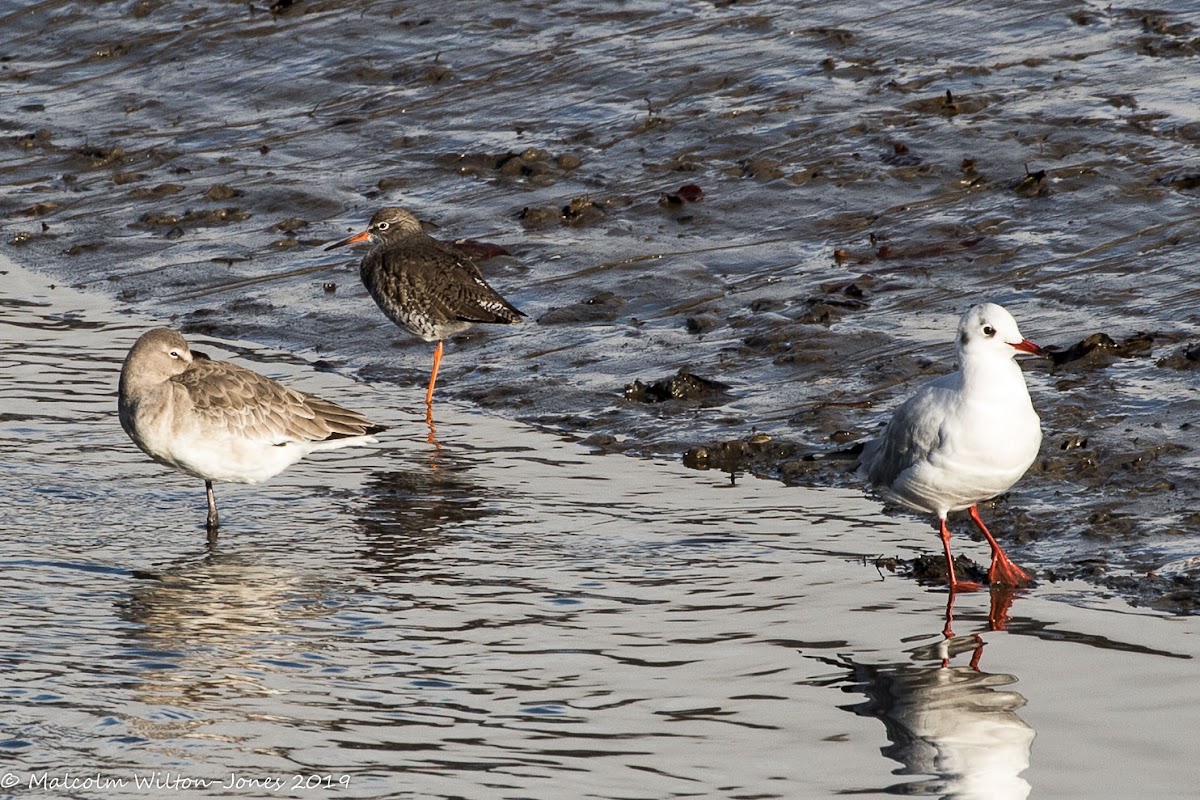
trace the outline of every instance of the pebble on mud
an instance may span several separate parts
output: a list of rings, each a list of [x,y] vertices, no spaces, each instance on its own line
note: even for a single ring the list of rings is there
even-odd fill
[[[224,201],[239,196],[241,192],[226,184],[214,184],[205,195],[205,198],[212,201]]]
[[[775,160],[758,157],[739,161],[735,170],[731,170],[736,177],[752,179],[761,182],[769,182],[784,177],[785,173],[780,162]]]
[[[1105,333],[1097,332],[1065,349],[1049,346],[1045,348],[1055,366],[1083,360],[1082,366],[1090,366],[1101,367],[1107,365],[1114,358],[1130,358],[1147,355],[1152,351],[1153,335],[1146,333],[1138,333],[1118,343]]]
[[[606,215],[606,207],[611,200],[602,204],[585,196],[574,198],[565,205],[558,207],[526,207],[520,212],[519,219],[525,229],[537,229],[560,223],[578,227],[593,224],[604,219]]]
[[[463,238],[448,242],[443,242],[457,249],[470,259],[477,261],[483,261],[496,257],[510,255],[509,251],[503,246],[498,244],[471,239]]]
[[[687,317],[684,324],[685,329],[688,333],[696,335],[702,334],[714,329],[721,323],[721,318],[714,314],[700,314]]]
[[[170,183],[166,183],[151,187],[142,187],[134,188],[130,193],[130,197],[164,197],[180,193],[185,189],[182,185]]]
[[[1047,173],[1044,169],[1031,173],[1026,166],[1026,172],[1025,176],[1011,183],[1011,188],[1016,194],[1026,197],[1038,197],[1050,194],[1050,189],[1045,180]]]
[[[23,209],[17,213],[23,216],[42,216],[56,210],[60,207],[59,204],[51,202],[43,202],[34,204]]]
[[[140,218],[140,222],[151,227],[170,227],[174,230],[185,225],[201,226],[210,225],[216,225],[243,221],[250,218],[251,214],[237,208],[224,208],[205,211],[185,211],[182,215],[163,212],[152,212],[145,214]]]
[[[603,219],[606,213],[604,207],[587,197],[573,198],[562,210],[562,217],[565,222],[573,226],[579,226],[593,224]]]
[[[565,153],[555,156],[540,148],[531,147],[519,153],[510,151],[497,155],[481,153],[460,153],[448,154],[437,159],[440,164],[453,168],[462,176],[481,176],[488,173],[502,177],[521,179],[534,185],[543,186],[552,184],[555,178],[569,173],[579,168],[584,160],[574,153]]]
[[[73,150],[75,154],[81,156],[89,161],[92,168],[104,167],[125,159],[126,153],[119,145],[106,148],[89,145],[85,145]]]
[[[921,583],[942,585],[950,582],[944,555],[925,554],[914,559],[897,559],[903,571]],[[958,579],[985,585],[989,582],[987,570],[979,564],[964,555],[954,555],[955,572]]]
[[[271,228],[287,234],[292,234],[298,231],[309,227],[309,222],[299,218],[286,218],[276,223]]]
[[[656,403],[674,400],[687,402],[710,403],[721,401],[727,394],[729,386],[718,381],[691,374],[687,367],[683,367],[675,375],[660,379],[648,384],[636,379],[624,388],[624,398],[633,402],[648,403]]]
[[[1179,370],[1193,369],[1200,366],[1200,343],[1192,343],[1181,348],[1172,354],[1157,361],[1156,365],[1160,367]]]
[[[789,485],[813,485],[812,473],[821,470],[828,470],[831,464],[838,463],[836,469],[839,475],[847,474],[845,461],[856,458],[861,445],[836,451],[822,451],[790,441],[777,440],[762,432],[752,431],[750,435],[742,439],[731,439],[704,446],[696,446],[685,450],[682,459],[684,466],[698,470],[715,469],[733,475],[744,473],[775,478]]]
[[[674,210],[682,207],[687,203],[699,202],[704,196],[703,190],[696,184],[691,183],[682,185],[676,192],[660,194],[659,205],[665,208]]]
[[[23,135],[15,140],[18,148],[25,149],[39,148],[40,149],[47,149],[51,144],[52,136],[52,132],[47,129],[40,129],[32,133]]]
[[[583,323],[610,322],[616,320],[627,301],[611,292],[601,292],[585,300],[566,306],[552,308],[536,320],[538,324],[547,325],[570,323]]]

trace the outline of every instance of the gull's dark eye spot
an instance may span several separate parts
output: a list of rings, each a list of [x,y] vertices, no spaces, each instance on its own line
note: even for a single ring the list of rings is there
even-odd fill
[[[993,337],[996,333],[996,329],[989,325],[985,325],[983,329],[983,333],[988,337]]]
[[[173,349],[169,351],[169,356],[174,359],[178,359],[181,358],[181,353],[178,349]]]

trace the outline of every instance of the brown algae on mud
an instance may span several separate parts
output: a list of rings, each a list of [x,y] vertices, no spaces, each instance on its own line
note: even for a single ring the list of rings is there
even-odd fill
[[[6,244],[19,262],[179,322],[184,329],[317,352],[415,393],[425,354],[391,333],[354,275],[356,259],[328,260],[317,248],[384,201],[411,206],[451,238],[491,241],[514,255],[484,263],[486,278],[542,324],[451,341],[477,355],[447,362],[460,397],[613,449],[676,454],[704,446],[720,461],[796,483],[845,485],[846,465],[819,456],[871,435],[892,405],[918,383],[950,369],[946,326],[978,298],[1005,303],[1038,342],[1086,348],[1081,358],[1026,367],[1046,435],[1041,459],[996,511],[998,532],[1041,571],[1132,583],[1183,611],[1200,571],[1182,568],[1155,583],[1145,573],[1196,554],[1196,351],[1200,337],[1194,269],[1200,226],[1195,214],[1195,20],[1188,15],[1117,7],[1084,10],[1064,0],[1028,10],[1002,3],[899,6],[853,3],[816,8],[660,3],[603,12],[536,2],[501,20],[474,3],[448,2],[434,15],[365,3],[185,8],[162,4],[35,7],[5,17],[5,86],[15,100],[4,114]],[[710,404],[624,402],[625,385],[674,373],[684,365],[730,388]],[[770,440],[746,456],[712,443],[752,440],[756,431]]]

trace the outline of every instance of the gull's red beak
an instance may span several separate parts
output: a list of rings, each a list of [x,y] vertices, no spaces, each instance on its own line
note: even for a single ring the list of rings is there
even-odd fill
[[[366,230],[340,241],[326,247],[325,252],[346,245],[354,244],[369,240],[371,235],[369,230]]]
[[[1024,339],[1018,343],[1007,342],[1010,346],[1019,351],[1039,356],[1045,356],[1048,354],[1041,347],[1027,339]]]

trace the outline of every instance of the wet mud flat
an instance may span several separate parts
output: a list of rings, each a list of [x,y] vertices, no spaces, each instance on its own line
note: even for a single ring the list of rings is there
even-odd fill
[[[1025,367],[1045,434],[1041,459],[1012,492],[983,511],[1015,558],[1045,582],[1082,577],[1135,602],[1190,614],[1200,598],[1196,457],[1200,163],[1200,17],[1067,1],[1028,7],[851,3],[798,7],[767,3],[644,3],[572,9],[551,3],[439,4],[281,2],[183,7],[148,3],[33,3],[0,16],[0,83],[10,101],[0,115],[4,253],[23,265],[89,290],[107,292],[134,311],[168,318],[187,334],[246,339],[322,358],[327,367],[394,384],[399,409],[419,405],[430,352],[385,320],[356,279],[357,257],[322,252],[385,203],[409,207],[441,238],[492,242],[507,251],[482,263],[489,281],[531,317],[511,330],[476,330],[449,343],[438,392],[587,442],[599,450],[683,457],[690,466],[760,474],[798,485],[852,487],[851,451],[920,383],[952,368],[954,321],[971,302],[989,298],[1010,308],[1031,340],[1056,347],[1057,357]]]

